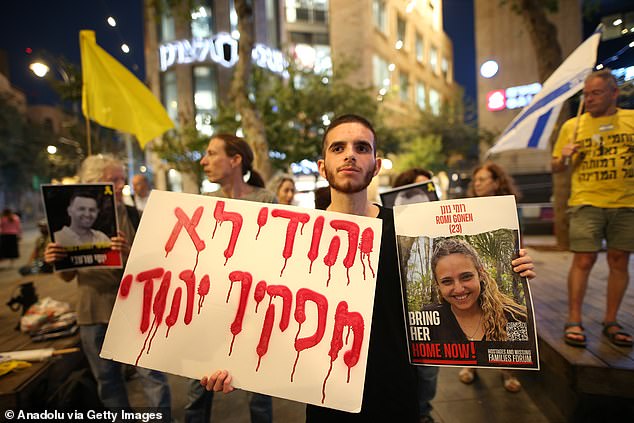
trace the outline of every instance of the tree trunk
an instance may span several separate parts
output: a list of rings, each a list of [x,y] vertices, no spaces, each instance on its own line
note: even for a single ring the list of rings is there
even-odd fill
[[[239,59],[235,67],[229,95],[242,118],[241,124],[247,141],[253,150],[255,158],[254,167],[266,181],[271,177],[271,168],[269,158],[269,149],[264,124],[248,98],[248,87],[251,65],[251,54],[253,47],[253,10],[248,0],[235,0],[235,7],[238,17],[238,28],[240,35],[238,51]]]
[[[537,58],[538,73],[541,81],[545,81],[557,68],[563,60],[561,47],[557,38],[557,29],[547,18],[545,10],[541,4],[540,0],[518,0],[518,5],[520,9],[520,14],[525,23]],[[552,180],[554,197],[553,202],[555,217],[555,235],[558,247],[562,249],[568,249],[568,220],[565,212],[568,198],[570,194],[570,175],[567,171],[557,174],[553,174]],[[562,123],[570,116],[569,107],[566,102],[561,111],[556,129],[551,136],[551,147],[557,135]]]

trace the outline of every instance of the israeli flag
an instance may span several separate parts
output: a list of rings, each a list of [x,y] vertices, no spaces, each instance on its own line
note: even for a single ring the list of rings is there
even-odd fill
[[[487,155],[507,150],[531,148],[547,149],[549,138],[560,112],[563,102],[583,88],[585,78],[591,73],[596,62],[597,49],[601,36],[603,27],[600,25],[591,36],[576,49],[544,83],[541,91],[533,97],[532,101],[516,116],[500,137],[495,145],[488,151]]]

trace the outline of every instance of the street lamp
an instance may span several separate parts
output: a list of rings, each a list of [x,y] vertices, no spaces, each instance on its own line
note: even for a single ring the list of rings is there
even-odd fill
[[[41,60],[33,61],[29,66],[29,68],[37,77],[42,78],[46,77],[50,70],[50,68],[47,63]],[[61,76],[65,84],[70,84],[71,80],[70,76],[62,66],[56,66],[57,70]]]
[[[57,147],[53,145],[48,145],[47,148],[47,152],[52,155],[56,154],[57,150]]]
[[[50,69],[45,63],[39,62],[34,62],[29,65],[29,69],[37,76],[41,78],[45,77],[48,73]]]

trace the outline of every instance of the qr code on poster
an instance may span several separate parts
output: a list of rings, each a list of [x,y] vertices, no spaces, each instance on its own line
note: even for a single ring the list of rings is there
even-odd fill
[[[528,341],[528,330],[526,322],[507,322],[506,329],[509,341]]]

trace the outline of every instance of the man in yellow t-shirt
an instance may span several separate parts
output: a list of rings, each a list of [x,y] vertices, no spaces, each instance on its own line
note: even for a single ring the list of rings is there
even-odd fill
[[[586,78],[583,91],[586,112],[580,116],[578,124],[576,118],[570,119],[563,125],[553,151],[552,168],[555,173],[572,166],[571,193],[569,200],[570,248],[574,253],[573,261],[568,275],[568,296],[569,302],[568,319],[564,331],[564,339],[567,344],[579,347],[586,347],[586,338],[582,324],[582,305],[590,272],[605,238],[607,245],[607,259],[609,270],[607,293],[607,303],[603,324],[603,333],[615,346],[632,347],[632,338],[617,322],[617,314],[629,282],[628,266],[630,253],[634,248],[634,166],[634,110],[624,110],[616,107],[618,92],[616,80],[607,68],[591,74]]]

